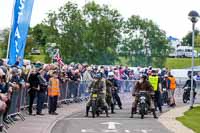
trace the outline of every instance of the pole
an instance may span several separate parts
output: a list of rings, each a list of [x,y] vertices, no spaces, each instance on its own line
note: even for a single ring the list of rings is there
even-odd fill
[[[194,93],[193,86],[193,82],[194,78],[193,80],[194,74],[194,47],[195,33],[195,23],[193,23],[192,26],[192,31],[193,29],[192,36],[192,65],[191,80],[191,85],[190,100],[190,104],[191,102],[190,108],[193,108],[194,100]]]

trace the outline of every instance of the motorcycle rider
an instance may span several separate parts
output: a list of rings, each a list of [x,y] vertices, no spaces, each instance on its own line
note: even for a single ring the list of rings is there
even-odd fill
[[[108,104],[111,108],[111,112],[112,114],[116,113],[114,111],[114,100],[116,100],[116,98],[121,106],[121,101],[119,95],[118,97],[117,90],[118,86],[117,81],[118,80],[114,79],[114,74],[113,72],[109,72],[108,75],[108,79],[106,81],[107,93],[106,100]]]
[[[112,93],[112,88],[114,87],[112,83],[113,82],[110,82],[107,78],[106,81],[106,103],[107,103],[109,108],[111,108],[111,113],[114,114],[115,113],[114,110],[114,103]]]
[[[106,85],[105,81],[102,77],[102,73],[98,72],[95,77],[95,79],[91,84],[88,89],[88,92],[91,93],[90,98],[86,106],[86,117],[88,117],[88,114],[91,106],[91,102],[92,92],[93,90],[97,90],[97,94],[98,96],[97,100],[98,106],[102,107],[102,109],[104,109],[106,113],[106,116],[109,117],[108,111],[108,107],[105,99],[106,97]]]
[[[112,89],[112,94],[114,101],[115,99],[120,109],[122,109],[122,103],[118,93],[119,91],[119,87],[117,81],[114,77],[114,73],[113,72],[109,72],[108,77],[109,75],[108,79],[113,85],[114,87]]]
[[[190,73],[188,76],[189,78],[186,82],[184,86],[183,85],[183,89],[186,87],[188,87],[189,93],[191,90],[191,84],[192,78]],[[193,104],[195,99],[196,94],[197,94],[195,90],[196,88],[196,82],[193,78]],[[192,109],[194,107],[191,106],[190,108]]]
[[[136,112],[137,111],[137,107],[139,100],[139,96],[135,95],[141,91],[146,91],[148,94],[148,99],[150,107],[150,108],[153,113],[154,118],[159,118],[156,115],[155,108],[153,100],[154,92],[153,87],[147,79],[147,75],[145,74],[143,74],[140,79],[136,84],[135,88],[133,89],[133,93],[131,94],[135,97],[135,101],[134,101],[132,106],[131,117],[129,118],[133,118],[133,116]]]

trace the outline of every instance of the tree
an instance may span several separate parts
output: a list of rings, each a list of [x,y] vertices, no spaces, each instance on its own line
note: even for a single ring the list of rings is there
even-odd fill
[[[54,12],[50,12],[45,22],[48,25],[55,31],[59,31],[59,33],[57,32],[58,34],[54,40],[60,49],[62,56],[65,62],[68,63],[73,61],[74,62],[79,62],[81,63],[85,61],[86,60],[85,53],[85,47],[83,46],[84,42],[84,36],[83,38],[85,26],[85,21],[82,16],[81,13],[81,12],[78,8],[77,4],[76,4],[69,2],[64,5],[65,6],[60,7],[58,13]]]
[[[189,32],[184,38],[183,36],[182,43],[183,45],[188,46],[192,46],[192,32]],[[199,30],[195,30],[195,41],[197,41],[197,43],[195,42],[196,47],[197,46],[200,46],[200,42],[199,44],[197,40],[196,40],[199,35],[200,35],[200,31]]]
[[[1,51],[0,52],[2,52],[1,56],[2,58],[6,58],[8,45],[9,35],[10,30],[7,28],[5,29],[3,29],[2,34],[2,40],[3,38],[2,42],[0,42]]]
[[[40,45],[44,45],[43,46],[47,43],[47,37],[49,32],[48,31],[52,28],[48,26],[43,24],[37,24],[37,25],[30,29],[29,35],[31,35],[34,40],[33,39],[34,44]]]
[[[144,66],[153,65],[157,67],[160,67],[164,65],[164,62],[168,54],[167,50],[168,48],[166,44],[167,44],[166,36],[164,31],[160,30],[158,26],[152,21],[147,19],[143,19],[138,16],[137,16],[132,15],[127,21],[125,25],[124,30],[125,37],[122,52],[127,57],[129,57],[129,61],[133,66],[133,64],[136,66],[140,65]]]
[[[75,3],[67,2],[64,6],[60,7],[57,12],[51,11],[48,15],[47,19],[43,22],[47,25],[51,27],[56,31],[59,31],[56,39],[54,39],[60,49],[63,58],[66,63],[75,62],[82,63],[86,61],[91,64],[114,64],[117,59],[117,54],[116,49],[121,40],[121,29],[123,21],[121,16],[117,10],[113,10],[106,6],[101,6],[93,2],[86,4],[82,11],[81,11]]]
[[[84,15],[87,21],[87,26],[86,37],[85,42],[86,40],[86,47],[88,47],[88,52],[90,55],[90,63],[101,64],[114,64],[115,62],[118,58],[117,51],[117,47],[121,42],[122,35],[121,34],[123,21],[122,17],[118,11],[113,9],[109,9],[109,7],[105,5],[101,6],[95,3],[96,2],[92,2],[87,4],[86,4],[84,8]]]

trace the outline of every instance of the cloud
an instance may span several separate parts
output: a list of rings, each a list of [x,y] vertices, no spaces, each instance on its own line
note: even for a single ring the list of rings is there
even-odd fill
[[[139,15],[144,18],[152,19],[156,24],[160,26],[160,28],[166,31],[168,35],[172,35],[176,37],[181,38],[189,31],[191,30],[191,23],[188,19],[187,16],[189,11],[192,10],[197,10],[200,14],[200,1],[196,0],[94,0],[96,2],[100,4],[107,4],[111,7],[119,10],[122,15],[126,18],[134,14],[135,15]],[[31,26],[33,26],[40,22],[46,17],[46,13],[50,10],[55,10],[69,0],[35,0],[31,22]],[[13,2],[13,0],[0,0],[0,28],[5,27],[10,27],[11,21]],[[71,1],[78,3],[81,8],[83,6],[85,2],[91,1],[93,0],[72,0]],[[200,22],[196,25],[198,26],[196,27],[200,29]]]

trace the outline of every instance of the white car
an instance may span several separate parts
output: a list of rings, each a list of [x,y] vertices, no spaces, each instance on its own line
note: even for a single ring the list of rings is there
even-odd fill
[[[40,55],[40,50],[36,48],[32,48],[31,50],[31,54],[34,55]]]

